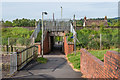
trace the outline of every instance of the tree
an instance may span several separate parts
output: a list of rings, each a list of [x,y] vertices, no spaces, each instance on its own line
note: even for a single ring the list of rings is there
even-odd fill
[[[3,26],[7,26],[8,27],[13,26],[13,23],[10,21],[5,21],[3,24]]]

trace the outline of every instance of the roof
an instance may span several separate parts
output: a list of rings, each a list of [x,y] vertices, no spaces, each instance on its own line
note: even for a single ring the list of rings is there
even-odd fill
[[[99,26],[102,24],[104,24],[104,26],[108,26],[108,24],[106,20],[86,20],[85,22],[85,26],[90,26],[94,25]]]

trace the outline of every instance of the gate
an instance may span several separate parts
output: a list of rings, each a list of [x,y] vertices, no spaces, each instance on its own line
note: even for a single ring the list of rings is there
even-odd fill
[[[17,70],[17,56],[16,52],[11,54],[5,54],[5,51],[3,55],[2,53],[2,77],[5,78],[3,77],[8,77],[10,75],[14,74]]]

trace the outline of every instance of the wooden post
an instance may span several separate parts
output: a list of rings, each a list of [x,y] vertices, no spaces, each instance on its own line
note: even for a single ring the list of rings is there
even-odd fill
[[[7,44],[6,47],[6,51],[8,55],[9,50],[9,46]]]
[[[100,32],[100,49],[101,51],[102,43],[102,34]]]
[[[9,42],[9,36],[8,39],[8,45],[10,45]]]

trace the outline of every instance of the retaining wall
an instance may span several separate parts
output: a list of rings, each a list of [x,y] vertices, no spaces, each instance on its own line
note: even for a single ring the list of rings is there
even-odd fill
[[[45,38],[43,42],[44,43],[43,46],[43,50],[44,54],[46,54],[50,52],[49,47],[50,46],[49,43],[49,34],[48,31],[46,35],[45,36],[44,34]],[[41,50],[42,52],[41,47],[42,49],[41,43],[36,43],[34,44],[38,46],[38,54],[41,55]]]
[[[81,54],[81,58],[80,58],[81,60],[80,69],[83,74],[88,78],[120,78],[120,54],[114,51],[107,51],[107,52],[104,56],[104,62],[103,62],[94,56],[84,49],[82,49],[80,50]]]
[[[64,32],[64,53],[67,55],[73,52],[74,50],[74,44],[69,42],[67,42],[67,39]]]

